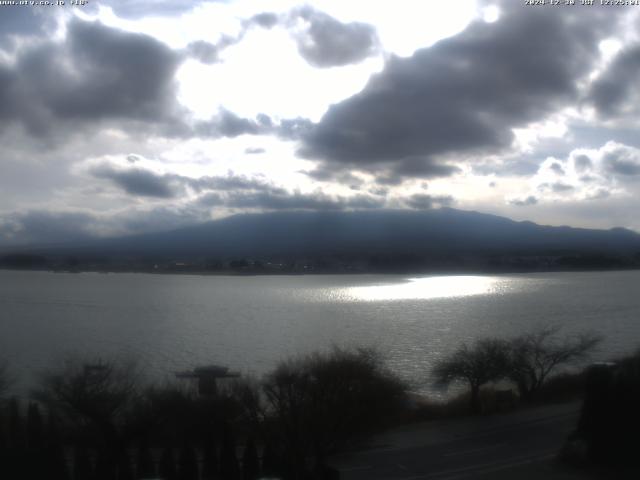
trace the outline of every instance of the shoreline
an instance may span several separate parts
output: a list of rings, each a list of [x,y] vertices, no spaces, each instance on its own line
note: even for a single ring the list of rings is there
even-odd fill
[[[225,270],[216,271],[204,270],[138,269],[63,269],[41,268],[20,268],[0,266],[0,271],[19,272],[43,272],[61,274],[79,274],[83,273],[104,274],[133,274],[166,275],[215,276],[242,277],[275,276],[312,276],[333,275],[344,276],[367,275],[429,276],[479,276],[544,273],[593,273],[639,271],[640,266],[605,268],[594,268],[520,269],[463,269],[457,270],[453,269],[433,270],[345,270],[301,271],[270,270],[266,271],[247,271]]]

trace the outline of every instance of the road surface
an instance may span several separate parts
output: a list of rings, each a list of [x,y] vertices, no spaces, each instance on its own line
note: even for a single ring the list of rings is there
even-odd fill
[[[576,426],[580,407],[578,402],[517,411],[507,414],[417,424],[388,432],[375,438],[370,448],[335,458],[333,463],[341,470],[341,480],[451,480],[477,478],[495,479],[510,478],[523,479],[534,478],[557,479],[590,478],[585,472],[566,471],[556,465],[553,460],[566,439]]]

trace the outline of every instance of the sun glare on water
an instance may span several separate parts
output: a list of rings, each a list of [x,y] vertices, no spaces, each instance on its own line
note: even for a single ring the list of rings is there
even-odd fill
[[[477,276],[447,276],[441,277],[410,278],[406,282],[398,284],[363,286],[347,288],[343,297],[364,301],[376,301],[449,298],[488,294],[501,290],[499,277]]]

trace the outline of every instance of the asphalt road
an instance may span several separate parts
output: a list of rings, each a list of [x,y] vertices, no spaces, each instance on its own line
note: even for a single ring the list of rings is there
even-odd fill
[[[371,448],[336,458],[333,463],[341,470],[341,478],[345,480],[374,480],[378,479],[411,480],[447,480],[477,478],[524,478],[523,472],[544,469],[553,470],[552,461],[568,436],[576,426],[580,407],[578,402],[498,415],[440,422],[429,422],[389,432],[376,438]],[[570,478],[560,475],[543,475],[547,477]]]

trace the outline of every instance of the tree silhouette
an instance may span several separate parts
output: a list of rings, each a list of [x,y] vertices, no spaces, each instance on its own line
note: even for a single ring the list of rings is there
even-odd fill
[[[502,378],[506,375],[509,362],[509,345],[503,340],[492,338],[478,340],[472,347],[464,343],[451,355],[437,362],[433,370],[437,383],[447,385],[456,380],[462,380],[467,382],[471,390],[470,407],[472,412],[477,413],[481,411],[479,392],[482,385]]]
[[[528,401],[533,398],[549,376],[558,366],[585,359],[601,341],[602,337],[594,333],[584,332],[572,337],[558,338],[559,326],[546,326],[510,340],[510,355],[508,367],[508,377],[516,384],[521,398]]]
[[[117,465],[126,448],[128,440],[128,423],[131,418],[131,412],[140,396],[139,389],[140,385],[138,372],[134,363],[99,360],[87,363],[77,359],[70,359],[59,368],[48,371],[42,376],[39,388],[34,391],[34,397],[81,430],[98,436],[93,440],[101,446],[99,458],[111,468]]]
[[[380,357],[375,351],[367,349],[349,350],[334,348],[331,352],[313,354],[282,363],[276,369],[265,381],[263,389],[268,411],[276,430],[274,437],[281,441],[288,467],[294,478],[302,478],[308,471],[310,457],[318,464],[323,464],[328,455],[382,425],[404,405],[405,387],[397,377],[386,369]]]

